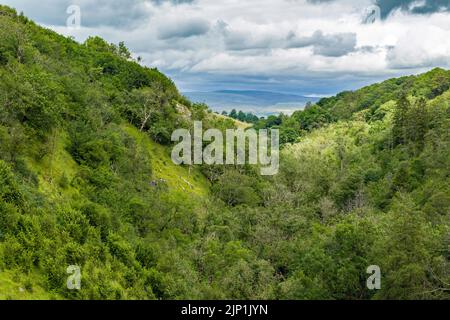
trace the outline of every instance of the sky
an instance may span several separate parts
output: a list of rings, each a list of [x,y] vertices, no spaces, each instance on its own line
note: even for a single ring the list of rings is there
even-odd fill
[[[89,36],[97,35],[113,43],[124,41],[136,57],[142,57],[144,65],[157,68],[171,77],[182,92],[224,90],[265,90],[315,96],[326,96],[345,90],[356,89],[365,85],[396,76],[420,73],[435,67],[450,68],[450,0],[231,0],[7,0],[0,0],[1,4],[10,5],[42,25],[82,42]],[[72,4],[80,7],[80,28],[75,28],[66,22],[73,12],[68,9]]]

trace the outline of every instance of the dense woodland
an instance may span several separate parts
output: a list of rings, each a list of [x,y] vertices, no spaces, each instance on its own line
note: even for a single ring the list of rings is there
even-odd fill
[[[232,109],[229,114],[225,111],[221,112],[222,115],[227,116],[233,119],[252,124],[258,123],[257,122],[261,119],[252,113],[248,112],[246,113],[240,110],[238,112],[236,109]]]
[[[235,122],[210,112],[204,105],[192,104],[179,93],[173,82],[157,70],[139,66],[123,43],[114,46],[95,36],[80,44],[41,27],[9,8],[0,5],[0,299],[63,299],[450,299],[450,72],[438,68],[418,76],[403,77],[325,99],[291,116],[275,116],[255,121],[255,128],[280,128],[283,146],[279,175],[263,178],[254,166],[176,166],[170,161],[171,133],[175,128],[191,128],[194,120],[203,120],[204,127],[231,128]],[[68,265],[80,265],[82,274],[82,290],[69,290],[66,286]],[[368,290],[366,268],[371,265],[379,265],[382,273],[381,290]]]

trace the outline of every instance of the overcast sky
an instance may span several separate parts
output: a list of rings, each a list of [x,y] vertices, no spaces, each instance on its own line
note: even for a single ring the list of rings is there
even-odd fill
[[[144,64],[158,68],[173,78],[182,91],[207,91],[219,89],[244,89],[267,90],[312,95],[328,95],[347,89],[355,89],[366,84],[395,76],[418,73],[437,66],[450,68],[450,0],[246,0],[3,0],[0,3],[10,5],[38,22],[63,34],[73,36],[82,42],[90,35],[98,35],[111,42],[123,41],[137,55],[142,56]],[[72,4],[79,5],[81,12],[81,29],[66,28],[67,8]]]

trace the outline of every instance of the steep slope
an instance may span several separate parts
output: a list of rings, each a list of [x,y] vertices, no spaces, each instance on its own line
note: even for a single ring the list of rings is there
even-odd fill
[[[2,6],[0,10],[0,98],[2,105],[0,112],[0,161],[2,188],[0,195],[0,256],[1,282],[3,298],[42,298],[67,296],[68,292],[65,288],[66,268],[72,264],[92,265],[93,270],[122,267],[137,271],[140,259],[131,248],[137,244],[136,237],[147,232],[149,221],[153,220],[158,230],[171,229],[171,219],[177,215],[178,206],[193,212],[209,193],[209,183],[198,169],[175,166],[171,161],[169,148],[161,144],[169,141],[172,126],[189,126],[191,119],[177,112],[175,105],[189,102],[179,95],[172,82],[156,70],[144,68],[123,56],[118,47],[109,44],[98,38],[91,38],[83,45],[39,27],[13,10]],[[124,296],[120,281],[126,275],[123,271],[113,286]],[[105,250],[106,255],[97,262],[98,250]],[[144,112],[151,114],[148,121],[142,124]],[[56,289],[59,293],[46,295],[42,288],[50,292]],[[87,296],[94,297],[98,289],[93,289]],[[151,103],[144,105],[140,102],[146,97]],[[53,278],[51,270],[59,270],[57,277]],[[108,297],[113,291],[97,297]],[[112,249],[112,241],[120,247]],[[126,240],[121,248],[118,242]],[[139,297],[131,292],[130,297]],[[14,198],[10,197],[13,188]]]

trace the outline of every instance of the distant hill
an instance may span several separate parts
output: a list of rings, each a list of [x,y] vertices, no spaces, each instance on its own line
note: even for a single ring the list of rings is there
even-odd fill
[[[188,92],[184,93],[191,101],[205,103],[215,111],[229,111],[234,108],[247,112],[251,112],[259,116],[266,116],[272,114],[277,114],[281,112],[289,114],[296,110],[303,109],[307,102],[316,102],[320,98],[313,97],[309,97],[298,95],[267,91],[263,91],[247,90],[243,91],[239,90],[222,90],[210,92]]]

